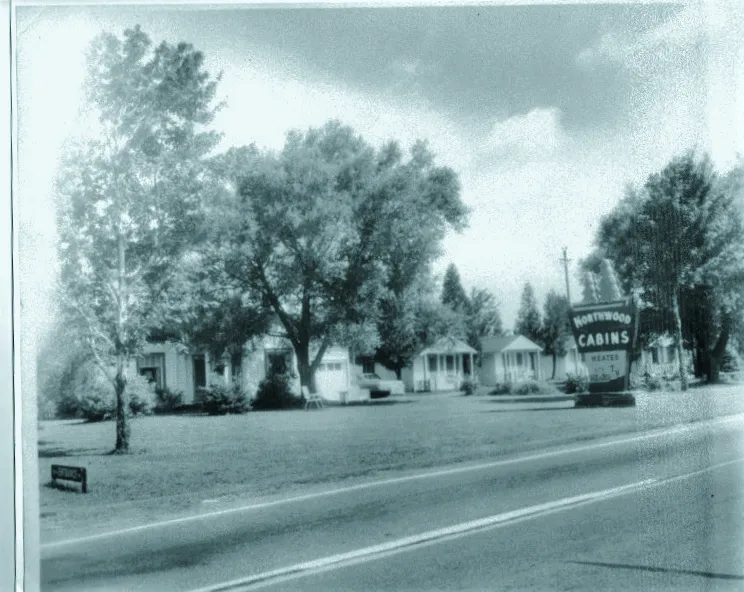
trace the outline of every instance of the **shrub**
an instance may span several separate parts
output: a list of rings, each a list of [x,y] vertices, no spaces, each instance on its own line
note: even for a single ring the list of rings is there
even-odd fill
[[[184,396],[182,391],[172,391],[167,387],[156,389],[155,393],[156,399],[156,404],[155,409],[160,412],[170,412],[183,405],[183,400]]]
[[[744,370],[744,365],[740,356],[736,350],[729,346],[726,349],[722,357],[720,367],[720,372],[725,373],[736,373]]]
[[[664,389],[665,382],[662,377],[656,374],[649,373],[645,373],[642,377],[641,388],[646,391],[651,392],[659,391]]]
[[[91,366],[80,371],[70,394],[60,403],[66,414],[92,422],[108,420],[115,417],[115,392],[112,384],[97,367]],[[128,414],[132,416],[151,414],[155,401],[155,395],[153,387],[142,376],[136,375],[128,377],[126,389],[129,399],[129,405]]]
[[[239,385],[235,384],[230,386],[220,385],[212,385],[208,388],[203,390],[202,410],[211,415],[239,414],[244,413],[248,410],[249,405],[245,394]]]
[[[463,381],[460,390],[465,396],[469,396],[475,394],[477,390],[477,381],[471,379],[467,379]]]
[[[507,383],[497,383],[494,388],[490,391],[489,395],[503,395],[510,394],[510,385]]]
[[[581,374],[572,374],[568,373],[566,378],[565,389],[566,394],[576,394],[588,392],[589,388],[589,381],[588,376]]]
[[[255,410],[273,410],[299,408],[303,403],[303,398],[297,396],[292,392],[291,385],[291,377],[285,374],[276,374],[267,378],[260,383],[255,397],[252,402],[252,408]]]
[[[509,383],[502,383],[498,384],[491,390],[489,394],[494,395],[504,395],[508,394],[515,395],[544,394],[551,394],[556,392],[555,387],[545,382],[540,382],[533,380],[526,380],[524,381]]]

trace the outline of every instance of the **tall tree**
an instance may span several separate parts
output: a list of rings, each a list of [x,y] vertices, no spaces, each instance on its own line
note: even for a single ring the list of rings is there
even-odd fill
[[[395,142],[376,150],[346,126],[331,121],[322,128],[290,133],[281,152],[247,152],[236,159],[238,192],[225,196],[223,213],[210,220],[221,264],[243,291],[259,294],[281,323],[297,357],[301,383],[314,392],[314,373],[327,347],[352,328],[379,322],[381,302],[389,294],[403,295],[411,269],[426,267],[437,253],[446,229],[463,227],[467,211],[460,199],[458,178],[450,168],[434,166],[433,157],[424,143],[415,143],[407,161]],[[311,344],[317,344],[317,350],[311,359]]]
[[[463,312],[467,310],[469,303],[468,297],[462,285],[459,273],[454,263],[451,263],[446,270],[443,282],[442,294],[441,299],[442,303],[448,306],[454,311],[459,312]]]
[[[116,401],[116,454],[129,451],[130,428],[127,418],[127,367],[141,351],[148,334],[161,324],[161,304],[176,260],[201,228],[202,201],[210,190],[208,156],[220,137],[207,129],[215,113],[214,98],[217,82],[204,68],[203,54],[184,42],[174,45],[164,42],[153,48],[148,36],[138,27],[126,30],[121,38],[107,33],[95,38],[88,55],[88,73],[85,86],[87,103],[98,124],[95,133],[73,145],[64,160],[58,184],[59,257],[61,262],[60,289],[64,310],[114,388]]]
[[[546,354],[551,355],[553,361],[552,380],[555,376],[558,356],[563,356],[567,354],[566,345],[566,341],[571,333],[569,322],[569,303],[566,297],[561,295],[554,290],[551,290],[546,297],[544,305],[542,336]]]
[[[482,352],[482,339],[503,334],[503,326],[498,304],[493,294],[487,289],[473,287],[468,300],[465,320],[468,344],[480,353]]]
[[[528,338],[537,343],[542,343],[541,331],[542,327],[540,313],[532,284],[528,282],[525,285],[522,293],[520,306],[515,327],[515,333],[520,334]]]
[[[615,260],[624,291],[641,290],[645,307],[654,311],[653,317],[668,322],[676,341],[683,390],[686,387],[686,370],[683,365],[682,349],[686,341],[694,348],[696,369],[711,381],[716,381],[720,361],[731,333],[737,326],[737,311],[741,310],[744,281],[744,239],[741,210],[735,206],[734,195],[718,179],[708,158],[689,153],[674,159],[660,172],[650,176],[642,188],[629,188],[625,197],[602,223],[596,240],[601,256]]]

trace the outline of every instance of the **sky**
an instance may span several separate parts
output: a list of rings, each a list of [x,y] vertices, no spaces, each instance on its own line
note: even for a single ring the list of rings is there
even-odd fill
[[[513,328],[524,283],[532,282],[540,305],[549,289],[566,293],[560,250],[568,248],[572,299],[579,298],[578,261],[590,252],[599,220],[617,204],[628,184],[638,184],[676,155],[692,149],[709,151],[721,173],[731,167],[737,153],[744,153],[744,8],[734,1],[699,4],[461,5],[430,7],[260,7],[30,6],[17,8],[16,45],[18,158],[16,204],[19,222],[21,293],[24,310],[42,323],[50,318],[55,258],[53,195],[57,164],[65,138],[79,131],[86,46],[101,31],[119,34],[138,23],[154,41],[188,41],[204,53],[209,71],[222,74],[218,95],[227,102],[214,124],[225,135],[221,148],[255,143],[268,148],[281,148],[287,130],[321,125],[329,119],[340,119],[376,145],[393,138],[409,147],[417,138],[428,140],[439,164],[450,166],[460,175],[463,200],[472,210],[468,229],[447,235],[437,272],[454,262],[466,288],[483,287],[496,294],[506,329]]]

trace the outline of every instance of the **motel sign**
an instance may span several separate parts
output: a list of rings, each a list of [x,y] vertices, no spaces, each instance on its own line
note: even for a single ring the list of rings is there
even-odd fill
[[[570,322],[579,353],[583,355],[584,362],[589,372],[589,393],[620,393],[628,390],[630,358],[636,337],[638,322],[638,309],[632,297],[611,302],[574,305],[569,312]]]

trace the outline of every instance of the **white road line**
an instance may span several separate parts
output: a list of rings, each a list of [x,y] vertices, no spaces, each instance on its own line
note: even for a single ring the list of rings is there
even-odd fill
[[[135,533],[147,530],[237,513],[257,510],[373,488],[419,480],[434,478],[545,459],[553,457],[662,437],[718,425],[740,422],[744,419],[744,413],[715,419],[675,426],[668,429],[659,428],[644,434],[607,442],[589,444],[527,455],[485,463],[419,473],[359,484],[286,498],[165,520],[77,538],[45,543],[39,546],[43,550]]]
[[[275,583],[277,579],[288,576],[296,577],[347,565],[352,562],[377,558],[430,542],[446,540],[459,535],[467,534],[486,529],[509,525],[520,519],[534,518],[554,511],[566,509],[618,495],[653,484],[656,480],[650,479],[636,483],[596,492],[575,496],[474,520],[371,546],[294,565],[199,589],[191,592],[218,592],[264,584]]]
[[[509,526],[522,521],[541,517],[639,491],[658,487],[667,484],[686,479],[730,465],[744,462],[744,458],[739,458],[685,474],[663,479],[650,479],[601,491],[575,496],[474,520],[379,544],[348,552],[325,557],[194,590],[190,592],[220,592],[252,590],[286,581],[379,559],[417,547],[425,546],[466,536],[480,531]]]

